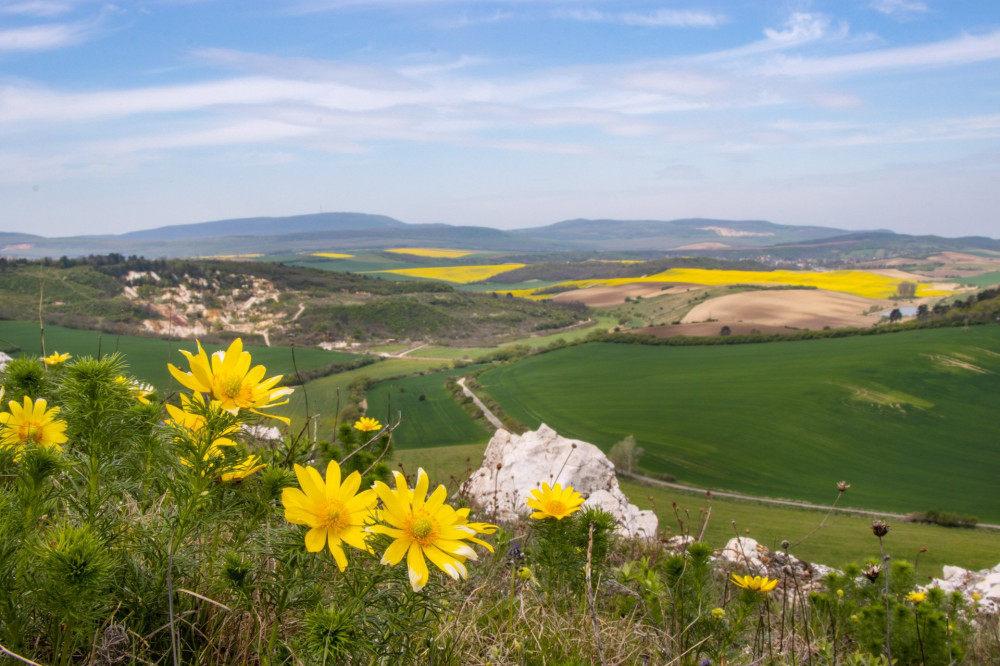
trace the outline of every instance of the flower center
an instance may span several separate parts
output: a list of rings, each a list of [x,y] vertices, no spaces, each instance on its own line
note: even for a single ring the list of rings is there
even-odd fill
[[[550,500],[547,509],[547,513],[554,515],[559,515],[565,513],[566,509],[565,505],[562,501],[556,500]]]
[[[349,514],[346,510],[346,507],[339,500],[331,500],[326,502],[323,508],[325,515],[323,522],[323,526],[329,531],[336,534],[348,526],[349,520]]]
[[[223,395],[228,398],[233,399],[239,396],[243,388],[243,377],[234,373],[227,373],[220,378],[219,383],[220,388]]]
[[[26,422],[21,425],[19,429],[19,435],[20,441],[27,442],[33,442],[36,444],[40,444],[44,437],[44,430],[40,425],[33,422]]]
[[[421,517],[415,519],[409,524],[408,531],[413,540],[417,542],[420,546],[427,546],[434,542],[438,529],[436,522],[428,517]]]

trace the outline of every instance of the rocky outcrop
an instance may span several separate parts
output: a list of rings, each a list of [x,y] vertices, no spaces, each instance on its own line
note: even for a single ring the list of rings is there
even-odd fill
[[[653,511],[641,511],[629,502],[618,486],[614,466],[599,448],[590,443],[564,438],[543,423],[537,431],[516,435],[503,429],[497,430],[486,448],[482,465],[463,485],[463,494],[490,516],[502,521],[513,520],[529,511],[525,503],[531,491],[544,483],[571,486],[586,498],[585,506],[598,507],[614,515],[618,521],[620,534],[651,538],[657,535],[658,521]]]
[[[964,569],[960,567],[947,565],[943,567],[942,578],[932,580],[928,587],[937,587],[948,593],[959,591],[969,599],[978,603],[983,610],[996,614],[1000,611],[1000,564],[992,568],[975,571]]]

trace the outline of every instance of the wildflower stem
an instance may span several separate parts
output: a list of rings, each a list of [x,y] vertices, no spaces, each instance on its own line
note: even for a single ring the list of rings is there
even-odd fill
[[[36,662],[22,656],[8,649],[2,645],[0,645],[0,653],[7,656],[20,661],[25,664],[29,664],[31,666],[43,666]]]
[[[607,664],[604,655],[596,612],[591,584],[592,560],[592,552],[593,548],[595,523],[592,520],[589,524],[587,556],[585,572],[587,600],[593,626],[599,658],[603,666]]]
[[[883,571],[885,575],[884,595],[886,618],[886,655],[888,664],[892,664],[891,649],[890,602],[889,593],[889,569],[885,553],[882,535],[878,535],[883,565]]]

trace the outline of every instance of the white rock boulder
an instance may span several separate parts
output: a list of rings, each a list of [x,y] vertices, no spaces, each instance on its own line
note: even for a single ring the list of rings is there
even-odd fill
[[[589,443],[562,437],[543,423],[537,431],[516,435],[502,429],[496,431],[486,449],[482,465],[463,485],[463,494],[487,514],[498,520],[512,520],[529,512],[525,503],[533,489],[540,488],[542,483],[570,485],[586,498],[585,506],[596,506],[612,514],[618,521],[620,534],[651,538],[657,536],[658,520],[652,511],[642,511],[629,502],[618,486],[614,466],[599,448]]]

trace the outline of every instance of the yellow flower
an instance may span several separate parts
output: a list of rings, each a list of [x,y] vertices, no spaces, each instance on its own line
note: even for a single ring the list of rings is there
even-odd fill
[[[260,459],[259,455],[251,455],[238,463],[228,468],[221,474],[220,479],[222,482],[235,481],[241,481],[267,466],[264,464],[258,464]]]
[[[778,579],[770,579],[766,577],[745,575],[747,576],[740,576],[732,573],[731,582],[738,587],[749,590],[755,591],[759,591],[767,593],[774,589],[778,583]]]
[[[63,364],[71,358],[71,354],[67,353],[61,354],[54,352],[52,354],[42,359],[46,365],[53,367]]]
[[[467,506],[456,510],[457,518],[456,524],[467,527],[475,533],[492,534],[497,531],[498,526],[483,522],[469,522],[468,518],[470,510]],[[485,547],[492,553],[494,548],[488,543],[472,535],[466,537],[467,540]]]
[[[285,517],[288,522],[311,527],[304,538],[308,552],[319,552],[327,544],[341,572],[345,570],[348,562],[341,543],[363,550],[370,550],[367,541],[368,536],[364,526],[377,502],[375,490],[367,489],[359,493],[361,475],[355,470],[341,482],[341,469],[336,461],[330,461],[327,467],[325,482],[317,470],[311,467],[306,468],[296,464],[294,469],[302,490],[295,488],[284,488],[282,494],[282,503],[285,509]]]
[[[726,615],[725,609],[718,607],[712,609],[711,614],[714,619],[719,620],[724,619]]]
[[[838,598],[843,598],[844,594],[844,592],[842,589],[838,589],[836,592]]]
[[[445,503],[447,489],[440,484],[428,498],[429,479],[422,467],[418,472],[416,487],[410,491],[403,475],[394,471],[396,489],[390,489],[388,485],[380,481],[375,482],[375,491],[384,505],[379,514],[384,523],[367,528],[372,533],[386,534],[394,539],[386,549],[381,559],[382,564],[397,565],[406,555],[410,582],[413,591],[420,591],[430,579],[425,557],[454,579],[467,577],[466,559],[477,560],[476,552],[464,541],[474,538],[474,530],[467,525],[455,509]]]
[[[173,377],[185,387],[195,392],[210,394],[213,399],[221,403],[222,408],[234,414],[242,408],[257,414],[278,419],[289,425],[289,419],[261,413],[257,410],[284,404],[289,400],[275,401],[292,393],[292,388],[274,388],[283,376],[277,375],[265,380],[266,368],[260,364],[251,368],[251,355],[243,350],[241,339],[237,338],[225,352],[215,352],[210,359],[198,342],[198,355],[180,350],[189,360],[191,372],[186,373],[169,363],[168,368]]]
[[[922,591],[914,591],[906,594],[906,599],[916,604],[923,602],[926,598],[926,593]]]
[[[122,375],[118,375],[115,380],[116,383],[126,385],[138,401],[142,404],[150,404],[148,397],[156,390],[153,386],[149,384],[141,382],[135,379],[129,379]]]
[[[981,595],[980,595],[977,593],[972,593],[972,597],[973,601],[977,601],[981,600]]]
[[[64,433],[67,426],[65,422],[54,417],[59,411],[59,407],[47,408],[47,401],[41,398],[33,401],[25,395],[22,405],[12,401],[8,404],[10,411],[0,414],[0,446],[21,450],[26,443],[44,447],[53,447],[58,450],[62,450],[61,444],[69,440]]]
[[[366,417],[362,417],[354,423],[354,428],[362,432],[378,432],[382,427],[377,419]]]
[[[192,438],[196,437],[198,432],[206,426],[206,417],[202,414],[198,413],[198,409],[205,410],[204,400],[198,392],[191,397],[181,394],[181,408],[169,404],[165,406],[170,417],[165,423],[176,428],[188,430]],[[203,461],[222,454],[222,446],[235,446],[236,442],[227,436],[239,433],[239,427],[234,425],[225,429],[218,437],[214,438],[203,456]],[[220,409],[219,404],[213,401],[208,409]],[[181,457],[181,463],[191,467],[191,462]]]
[[[543,482],[541,489],[533,489],[530,493],[530,497],[526,502],[528,507],[537,510],[528,517],[535,519],[555,518],[560,520],[578,510],[585,501],[581,494],[575,491],[572,486],[567,486],[564,490],[560,484],[556,484],[552,487]]]

